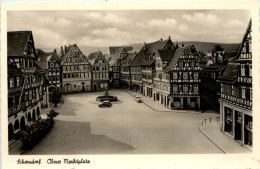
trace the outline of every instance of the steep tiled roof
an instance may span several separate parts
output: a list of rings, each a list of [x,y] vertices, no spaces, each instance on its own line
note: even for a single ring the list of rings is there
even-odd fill
[[[160,57],[162,61],[170,61],[172,58],[174,54],[174,51],[170,50],[158,50],[159,54]]]
[[[176,65],[178,60],[182,55],[184,51],[187,47],[182,47],[177,49],[175,50],[177,51],[175,51],[173,56],[171,60],[167,66],[166,65],[165,70],[170,70]]]
[[[52,54],[48,52],[44,52],[44,51],[40,49],[36,49],[36,51],[39,61],[47,61],[47,57],[51,55]]]
[[[128,57],[126,57],[121,65],[122,66],[130,66],[130,65],[136,56],[138,54],[134,53],[131,53],[126,56]]]
[[[168,39],[163,41],[161,40],[150,43],[146,43],[139,52],[134,60],[131,65],[132,66],[148,65],[152,65],[150,64],[154,63],[154,60],[144,60],[146,54],[157,54],[159,49],[164,49],[164,47],[165,47],[167,43],[171,42],[172,43],[170,39]]]
[[[96,58],[99,58],[97,57],[101,54],[102,55],[101,51],[97,51],[97,52],[90,53],[87,58],[91,65],[92,64],[94,63]]]
[[[58,56],[57,54],[54,58],[56,61],[56,58],[59,62],[60,60],[60,63],[63,63],[65,59],[69,56],[70,53],[73,48],[73,47],[77,47],[79,49],[80,53],[82,53],[83,57],[87,60],[86,56],[81,52],[81,51],[76,44],[72,44],[74,45],[70,45],[67,47],[65,47],[65,52],[64,56],[58,57]]]
[[[125,47],[122,47],[118,48],[114,55],[110,55],[111,58],[109,62],[109,65],[112,66],[116,63],[117,59],[119,59],[121,55],[121,53],[125,53],[126,52],[127,54],[127,49]]]
[[[48,68],[48,63],[46,60],[45,62],[41,61],[36,61],[34,62],[36,66],[37,65],[40,69],[45,70],[49,69]]]
[[[192,50],[195,49],[194,45],[190,45],[188,46],[187,46],[176,49],[172,58],[168,65],[165,67],[165,70],[171,70],[175,65],[176,67],[177,62],[187,48],[188,51],[189,49],[191,53],[195,53],[196,50]],[[201,60],[202,62],[202,59]]]
[[[235,63],[229,63],[226,68],[220,76],[219,79],[222,81],[233,82],[233,83],[237,81],[238,70],[237,69],[237,64]]]
[[[8,32],[7,35],[7,49],[8,47],[7,53],[8,57],[13,56],[23,56],[24,54],[25,47],[30,35],[33,33],[30,31],[17,31],[15,32]]]
[[[235,58],[238,52],[237,51],[234,51],[230,52],[226,52],[224,56],[224,62],[226,62],[227,63],[230,59]]]

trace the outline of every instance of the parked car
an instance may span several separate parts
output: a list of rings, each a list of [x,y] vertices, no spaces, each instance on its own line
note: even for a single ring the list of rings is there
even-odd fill
[[[103,101],[100,105],[99,103],[99,107],[111,107],[112,105],[112,103],[108,101]]]
[[[137,96],[134,97],[136,98],[134,98],[136,102],[141,103],[142,103],[141,97]]]

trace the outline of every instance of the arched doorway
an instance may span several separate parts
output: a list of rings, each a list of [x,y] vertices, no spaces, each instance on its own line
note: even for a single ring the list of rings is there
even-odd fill
[[[78,86],[77,89],[78,92],[82,91],[81,86]]]
[[[20,126],[21,130],[25,129],[25,120],[24,116],[23,116],[20,121]]]
[[[30,111],[27,116],[27,120],[28,122],[32,121],[31,115]]]
[[[38,119],[40,115],[40,111],[38,106],[37,109],[37,113]]]
[[[12,139],[13,135],[13,125],[10,123],[8,126],[8,141],[10,141]]]
[[[17,130],[19,129],[19,120],[16,120],[14,124],[14,129]]]
[[[35,110],[33,110],[32,119],[34,121],[36,121],[36,117]]]
[[[68,83],[66,84],[65,84],[63,88],[63,92],[66,93],[72,92],[72,85]]]

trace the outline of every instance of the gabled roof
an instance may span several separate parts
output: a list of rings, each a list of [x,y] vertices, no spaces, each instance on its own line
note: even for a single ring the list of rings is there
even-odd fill
[[[130,66],[130,65],[136,56],[138,54],[134,53],[131,53],[127,55],[127,56],[124,60],[121,65],[123,67]]]
[[[159,54],[160,57],[162,61],[170,61],[172,58],[174,54],[174,51],[170,50],[158,50]]]
[[[219,79],[221,81],[223,81],[235,83],[237,81],[237,77],[238,73],[237,64],[235,63],[229,63],[226,68],[220,76]]]
[[[132,66],[133,66],[150,65],[154,63],[154,60],[146,60],[144,59],[146,54],[156,54],[158,53],[158,49],[159,50],[165,49],[163,48],[165,47],[168,42],[169,44],[169,42],[173,44],[171,40],[169,39],[163,41],[161,40],[150,43],[145,43],[141,50],[139,52],[134,60],[131,65]]]
[[[101,51],[97,51],[97,52],[90,53],[87,58],[89,59],[87,60],[91,63],[89,64],[94,64],[95,60],[101,55],[102,55],[102,52]]]
[[[46,52],[44,52],[44,51],[40,49],[36,49],[36,51],[38,58],[39,61],[47,61],[47,59],[51,54],[52,53]]]
[[[109,65],[113,66],[117,63],[116,62],[118,58],[119,60],[122,53],[127,53],[127,49],[125,47],[122,47],[118,48],[114,55],[110,55],[111,58],[109,62]]]
[[[80,52],[83,56],[83,58],[84,58],[88,61],[85,55],[84,55],[76,44],[72,44],[74,45],[69,45],[69,46],[64,48],[65,52],[64,56],[58,57],[57,53],[55,56],[54,54],[54,59],[59,61],[60,60],[59,64],[60,63],[61,63],[61,65],[70,54],[71,50],[72,52],[73,47],[74,47],[78,48]]]
[[[252,24],[252,19],[250,19],[248,26],[243,38],[238,51],[236,57],[236,59],[239,59],[240,54],[243,48],[244,43],[246,40],[248,34],[249,34]]]
[[[187,47],[183,47],[176,49],[172,58],[168,65],[165,67],[165,70],[171,70],[177,63],[177,62],[182,55],[185,50]]]
[[[230,52],[226,52],[224,56],[224,62],[226,62],[226,63],[231,59],[236,57],[238,52],[237,51],[234,51]]]
[[[38,69],[47,70],[48,68],[48,62],[36,61],[34,62],[35,64],[36,69],[38,66]]]
[[[176,49],[172,58],[168,65],[165,68],[165,70],[170,70],[174,67],[175,67],[179,59],[183,54],[185,50],[189,50],[190,52],[195,54],[196,52],[197,54],[196,49],[194,45],[190,45],[188,46],[187,46]],[[202,63],[202,60],[200,56],[199,57],[201,60]]]
[[[24,55],[24,51],[28,40],[29,40],[29,38],[32,33],[32,31],[17,31],[13,32],[8,32],[7,35],[7,49],[8,47],[7,53],[8,57],[13,56],[22,56]]]

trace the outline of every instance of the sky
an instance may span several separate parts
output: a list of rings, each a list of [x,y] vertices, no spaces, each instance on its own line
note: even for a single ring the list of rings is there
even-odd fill
[[[108,46],[123,45],[156,41],[162,38],[165,39],[170,36],[173,41],[198,41],[224,43],[240,43],[245,32],[250,19],[250,11],[244,10],[109,10],[87,10],[65,11],[38,11],[8,11],[7,20],[7,31],[16,31],[29,30],[33,31],[34,42],[37,48],[54,48],[75,43],[79,46],[108,47]]]

